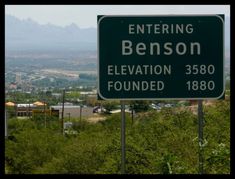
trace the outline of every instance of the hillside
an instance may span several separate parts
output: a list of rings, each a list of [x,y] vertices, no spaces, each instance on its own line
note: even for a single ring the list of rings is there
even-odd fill
[[[58,121],[50,122],[50,124],[45,130],[43,121],[33,121],[10,119],[9,124],[10,136],[6,143],[6,149],[5,166],[7,173],[26,173],[81,174],[113,174],[120,173],[121,160],[120,131],[121,124],[120,114],[116,114],[109,116],[106,120],[95,123],[89,123],[84,121],[74,128],[78,133],[76,135],[63,137],[60,133]],[[126,130],[126,172],[129,174],[198,174],[198,153],[199,149],[198,142],[198,121],[197,116],[187,110],[183,110],[177,111],[170,108],[166,108],[160,112],[152,111],[136,115],[132,124],[131,118],[127,113]],[[203,145],[204,155],[204,173],[209,174],[230,174],[230,101],[220,100],[211,106],[204,106],[204,117],[205,121],[204,130],[204,141]]]

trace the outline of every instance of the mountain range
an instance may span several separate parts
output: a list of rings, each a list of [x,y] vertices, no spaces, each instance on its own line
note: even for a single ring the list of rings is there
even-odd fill
[[[97,28],[80,28],[75,24],[73,23],[69,25],[64,27],[58,26],[51,24],[41,25],[34,21],[30,19],[25,19],[21,20],[13,16],[9,15],[5,15],[5,43],[6,51],[11,50],[15,50],[19,51],[24,50],[49,50],[78,51],[83,50],[90,51],[97,51]],[[226,53],[225,51],[226,57],[230,52],[230,36],[229,34],[230,30],[230,26],[227,22],[225,29],[225,41],[227,42],[225,45]],[[225,21],[230,21],[230,17],[225,17]]]
[[[72,23],[71,25],[63,27],[58,26],[50,24],[41,25],[34,21],[30,19],[21,20],[15,17],[10,15],[5,15],[5,44],[6,50],[63,50],[72,50],[70,51],[79,50],[96,50],[97,42],[97,28],[79,28],[76,24]]]

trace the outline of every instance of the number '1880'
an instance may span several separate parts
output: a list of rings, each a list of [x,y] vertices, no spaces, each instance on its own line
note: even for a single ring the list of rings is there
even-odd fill
[[[187,81],[186,84],[187,84],[187,88],[189,91],[194,90],[192,91],[203,90],[201,91],[208,90],[214,90],[215,86],[215,85],[214,81],[207,81],[209,82],[203,81]]]

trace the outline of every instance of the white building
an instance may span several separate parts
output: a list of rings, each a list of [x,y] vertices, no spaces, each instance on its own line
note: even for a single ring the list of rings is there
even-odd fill
[[[91,107],[82,107],[82,110],[80,106],[66,105],[64,107],[64,117],[79,118],[80,116],[80,110],[82,113],[82,117],[87,116],[85,117],[89,117],[93,115],[93,108]],[[50,109],[59,110],[59,115],[61,119],[62,115],[62,105],[59,105],[55,106],[51,106]]]

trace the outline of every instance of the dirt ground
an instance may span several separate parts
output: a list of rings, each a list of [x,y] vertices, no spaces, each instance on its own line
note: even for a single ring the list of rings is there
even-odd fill
[[[94,114],[94,115],[88,118],[87,119],[88,122],[95,123],[99,121],[102,121],[106,119],[107,118],[98,114]]]

